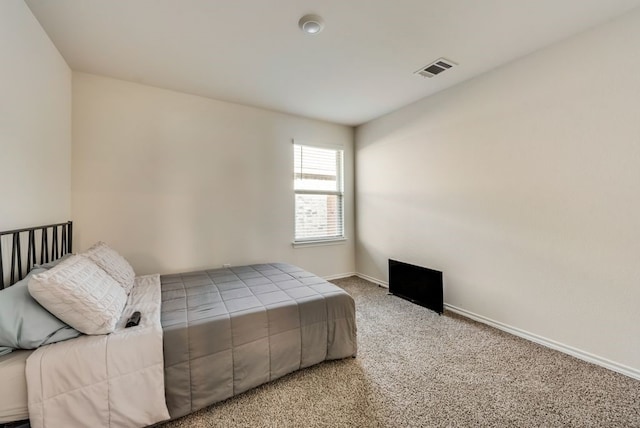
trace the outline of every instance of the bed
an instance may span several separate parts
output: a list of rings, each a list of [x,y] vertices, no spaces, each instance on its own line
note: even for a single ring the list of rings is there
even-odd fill
[[[177,418],[298,370],[327,360],[354,357],[357,349],[354,300],[342,289],[298,267],[283,263],[269,263],[160,276],[161,300],[160,320],[162,327],[164,378],[164,396],[171,419]],[[36,262],[36,247],[41,254],[39,263],[45,263],[72,252],[72,223],[4,232],[0,236],[0,252],[5,259],[11,258],[11,268],[7,269],[7,262],[0,262],[0,275],[3,279],[3,287],[23,278]],[[0,396],[0,424],[22,419],[27,415],[26,382],[20,371],[33,351],[16,351],[0,357],[0,376],[3,380],[3,391],[12,390],[11,400]],[[26,250],[28,260],[22,266],[20,253]],[[11,245],[6,244],[9,235]],[[67,341],[79,341],[81,337]]]

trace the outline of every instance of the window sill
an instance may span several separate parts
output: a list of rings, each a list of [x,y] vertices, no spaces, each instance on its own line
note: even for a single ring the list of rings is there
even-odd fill
[[[294,241],[291,245],[295,248],[300,248],[309,247],[322,246],[339,245],[344,244],[347,240],[347,238],[337,238],[335,239],[320,240],[310,241]]]

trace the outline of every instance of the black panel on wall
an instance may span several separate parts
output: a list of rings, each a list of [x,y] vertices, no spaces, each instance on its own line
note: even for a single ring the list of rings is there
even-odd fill
[[[430,309],[440,314],[443,314],[443,273],[439,271],[398,261],[389,259],[389,289],[390,293]]]

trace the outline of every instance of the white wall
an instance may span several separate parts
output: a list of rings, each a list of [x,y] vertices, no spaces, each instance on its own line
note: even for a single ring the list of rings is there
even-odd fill
[[[158,272],[165,273],[221,266],[224,262],[236,265],[258,262],[281,261],[293,263],[324,277],[354,272],[353,133],[352,128],[102,77],[73,72],[73,136],[72,209],[78,248],[82,250],[98,240],[106,241],[129,259],[139,274]],[[293,204],[292,138],[312,142],[342,144],[345,150],[347,168],[346,181],[346,230],[349,240],[339,245],[308,248],[293,248],[294,209]]]
[[[3,180],[0,190],[0,230],[4,230],[65,221],[70,219],[71,129],[71,72],[66,63],[22,0],[6,0],[0,2],[0,166]]]
[[[640,375],[640,86],[640,9],[620,19],[543,50],[435,96],[423,100],[356,129],[357,271],[386,282],[388,257],[445,271],[445,303],[481,316],[572,347]]]

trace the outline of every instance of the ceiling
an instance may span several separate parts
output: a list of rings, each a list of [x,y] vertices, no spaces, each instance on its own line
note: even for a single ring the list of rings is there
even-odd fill
[[[640,6],[639,0],[305,0],[24,0],[72,69],[248,105],[349,125],[358,125],[480,74]],[[413,75],[415,71],[442,56],[459,64],[455,67],[431,79]],[[326,24],[322,32],[314,36],[303,34],[298,27],[299,17],[312,12],[323,17]]]

